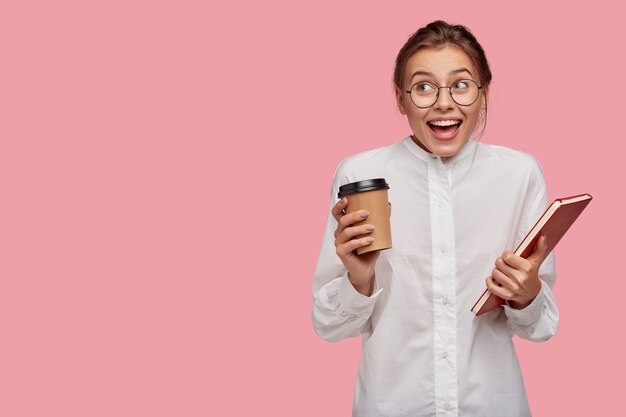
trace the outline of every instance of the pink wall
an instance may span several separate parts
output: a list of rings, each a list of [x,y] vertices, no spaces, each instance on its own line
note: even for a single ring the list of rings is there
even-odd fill
[[[561,312],[560,333],[546,344],[517,341],[531,406],[535,417],[617,415],[622,394],[617,381],[624,373],[621,302],[626,289],[622,268],[623,207],[619,206],[624,169],[623,14],[608,0],[595,1],[594,7],[538,1],[492,4],[483,1],[442,3],[409,1],[373,6],[362,1],[272,2],[231,2],[229,6],[207,6],[207,1],[125,1],[24,1],[0,6],[0,211],[0,416],[348,416],[360,346],[357,339],[330,345],[315,335],[310,322],[311,282],[328,206],[330,182],[336,164],[350,154],[399,141],[408,134],[408,125],[395,110],[390,82],[395,54],[411,32],[437,17],[469,26],[484,45],[494,71],[488,128],[481,140],[525,150],[540,159],[552,198],[589,191],[596,198],[557,249],[558,279],[555,290]]]

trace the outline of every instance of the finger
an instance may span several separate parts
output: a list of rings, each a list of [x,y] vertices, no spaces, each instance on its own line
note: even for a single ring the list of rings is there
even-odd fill
[[[357,210],[359,211],[352,212],[341,216],[338,222],[341,229],[342,230],[358,222],[362,221],[368,217],[370,213],[365,210]]]
[[[492,277],[495,281],[496,285],[507,289],[512,291],[516,294],[519,290],[520,286],[516,278],[508,276],[497,268],[494,268],[491,274]]]
[[[513,296],[513,294],[510,290],[503,287],[497,286],[497,282],[492,276],[488,276],[486,280],[487,287],[491,293],[500,297],[506,300],[510,300]]]
[[[347,205],[347,199],[348,198],[344,197],[338,201],[331,210],[331,212],[336,221],[339,222],[340,217],[344,215],[344,210]]]
[[[343,259],[347,258],[352,255],[354,250],[358,249],[358,248],[370,245],[374,240],[371,236],[358,239],[353,239],[341,245],[337,246],[336,251],[338,256]]]
[[[525,259],[511,253],[505,253],[504,256],[498,258],[495,264],[497,269],[499,270],[507,276],[519,283],[524,277],[529,275],[532,268],[532,263]],[[507,257],[509,263],[506,262]]]
[[[370,224],[365,224],[357,226],[348,227],[340,231],[336,230],[335,233],[335,246],[343,244],[356,237],[360,238],[372,232],[375,228],[375,226]]]
[[[549,254],[547,242],[547,238],[545,234],[542,234],[537,243],[537,244],[528,259],[530,261],[536,265],[540,265],[545,259]]]
[[[496,265],[504,272],[511,276],[512,276],[513,270],[529,272],[533,264],[527,259],[525,259],[509,251],[505,251],[499,259],[505,267],[500,268],[496,260]]]
[[[341,243],[347,242],[357,236],[365,235],[371,233],[375,228],[375,226],[370,224],[363,225],[355,226],[345,228],[340,235],[337,240],[341,240]]]

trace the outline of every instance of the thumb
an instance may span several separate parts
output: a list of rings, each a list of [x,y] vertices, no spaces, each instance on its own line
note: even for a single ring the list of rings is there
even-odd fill
[[[549,254],[547,242],[547,238],[545,234],[542,234],[539,239],[533,251],[528,259],[535,263],[539,265],[543,262],[548,255]]]

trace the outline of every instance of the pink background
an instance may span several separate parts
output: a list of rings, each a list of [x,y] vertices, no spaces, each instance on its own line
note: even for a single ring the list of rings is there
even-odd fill
[[[232,2],[226,7],[198,1],[19,1],[0,5],[0,280],[0,416],[349,416],[360,343],[359,339],[332,344],[317,338],[310,323],[311,285],[329,202],[330,183],[336,165],[350,154],[396,142],[409,134],[408,125],[395,108],[390,81],[396,52],[413,31],[437,17],[470,26],[485,48],[494,71],[488,127],[482,139],[535,154],[545,170],[550,199],[588,191],[596,198],[557,249],[558,280],[555,289],[562,316],[558,335],[545,344],[517,341],[533,416],[619,415],[623,393],[618,386],[624,373],[623,308],[623,206],[619,206],[625,174],[623,108],[624,22],[615,2],[597,0],[592,6],[542,1],[517,2],[396,2],[383,6],[360,1],[274,2]]]

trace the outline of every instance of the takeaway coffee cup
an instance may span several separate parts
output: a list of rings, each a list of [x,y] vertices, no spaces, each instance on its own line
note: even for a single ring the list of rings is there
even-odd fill
[[[360,181],[347,184],[340,186],[338,196],[340,198],[346,197],[348,201],[345,212],[348,213],[360,210],[368,210],[369,216],[362,221],[353,224],[354,227],[363,224],[373,224],[375,227],[374,231],[366,235],[374,238],[374,242],[368,246],[361,247],[356,250],[357,254],[365,253],[380,250],[392,248],[390,221],[390,207],[388,201],[388,192],[389,186],[384,178],[377,178]],[[356,238],[363,237],[358,235]]]

